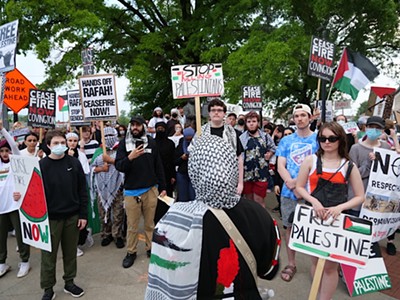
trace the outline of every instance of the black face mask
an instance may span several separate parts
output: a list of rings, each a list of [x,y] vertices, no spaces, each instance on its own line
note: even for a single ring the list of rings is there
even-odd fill
[[[167,136],[166,131],[162,130],[164,131],[156,131],[156,139],[163,139]]]
[[[239,119],[238,121],[238,125],[243,126],[244,126],[245,123],[243,119]]]
[[[173,113],[172,116],[172,118],[177,118],[179,116],[175,113]]]

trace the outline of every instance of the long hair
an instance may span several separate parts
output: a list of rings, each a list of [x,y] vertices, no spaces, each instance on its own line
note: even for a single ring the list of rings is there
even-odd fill
[[[338,153],[341,158],[346,158],[348,161],[350,158],[347,149],[347,143],[346,134],[342,126],[336,122],[329,122],[322,124],[318,132],[317,136],[317,141],[319,145],[319,148],[316,153],[317,156],[320,157],[324,154],[324,150],[322,149],[321,144],[318,140],[319,137],[322,136],[322,133],[324,129],[328,129],[332,131],[335,135],[339,137],[339,142]]]

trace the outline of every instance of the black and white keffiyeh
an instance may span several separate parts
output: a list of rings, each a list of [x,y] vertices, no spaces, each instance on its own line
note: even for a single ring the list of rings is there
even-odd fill
[[[127,131],[125,139],[126,145],[126,151],[129,152],[130,152],[136,148],[136,141],[140,140],[143,141],[143,148],[146,148],[148,144],[147,131],[146,127],[143,123],[144,131],[145,129],[145,134],[140,138],[138,139],[133,137],[131,132],[130,127]]]
[[[188,170],[190,178],[196,194],[196,200],[204,203],[214,208],[232,208],[239,202],[240,197],[236,192],[238,181],[238,163],[235,151],[231,146],[220,137],[213,135],[202,135],[198,140],[190,153],[189,158]]]

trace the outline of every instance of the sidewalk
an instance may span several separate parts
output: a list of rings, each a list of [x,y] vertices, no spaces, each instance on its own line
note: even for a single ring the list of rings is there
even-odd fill
[[[117,249],[113,243],[106,247],[100,247],[100,235],[94,235],[95,243],[93,247],[84,249],[85,254],[78,258],[78,274],[75,282],[86,291],[82,299],[90,300],[127,299],[143,299],[147,281],[147,270],[149,260],[146,255],[143,242],[139,242],[138,256],[133,266],[127,270],[122,267],[122,260],[126,254],[125,249]],[[40,288],[39,280],[40,272],[40,251],[32,247],[30,260],[32,271],[25,277],[19,280],[16,276],[18,269],[19,256],[15,250],[16,242],[14,237],[8,237],[8,257],[7,262],[13,269],[0,279],[0,300],[20,300],[41,299],[43,292]],[[284,282],[278,274],[274,280],[270,281],[259,280],[259,287],[272,288],[275,292],[275,300],[289,300],[294,299],[298,300],[307,299],[311,285],[309,273],[310,259],[305,255],[297,253],[297,273],[290,283]],[[54,290],[57,295],[56,299],[74,299],[63,292],[62,267],[62,256],[59,252],[57,267],[57,283]],[[340,281],[333,299],[351,299],[344,284]],[[382,293],[372,293],[354,299],[371,300],[379,299],[383,300],[396,299]],[[281,269],[285,266],[288,261],[284,244],[281,250]],[[269,212],[275,205],[275,196],[269,195],[266,200]],[[394,261],[400,261],[400,251],[396,256],[390,258]],[[396,246],[400,250],[400,237],[396,236]],[[280,222],[278,214],[272,213],[271,215]],[[396,285],[393,278],[392,285]],[[400,295],[397,294],[398,300]]]

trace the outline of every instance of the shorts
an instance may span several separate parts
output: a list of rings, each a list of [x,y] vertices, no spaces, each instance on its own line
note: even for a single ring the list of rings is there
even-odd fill
[[[249,181],[245,181],[243,187],[243,194],[253,194],[253,193],[263,198],[267,195],[268,182],[257,182],[259,181],[253,182]]]
[[[290,221],[290,216],[292,213],[294,214],[297,204],[303,204],[306,202],[302,199],[303,200],[295,200],[285,197],[281,197],[281,209],[282,221],[284,228],[287,228],[292,226],[293,220],[293,216]]]

